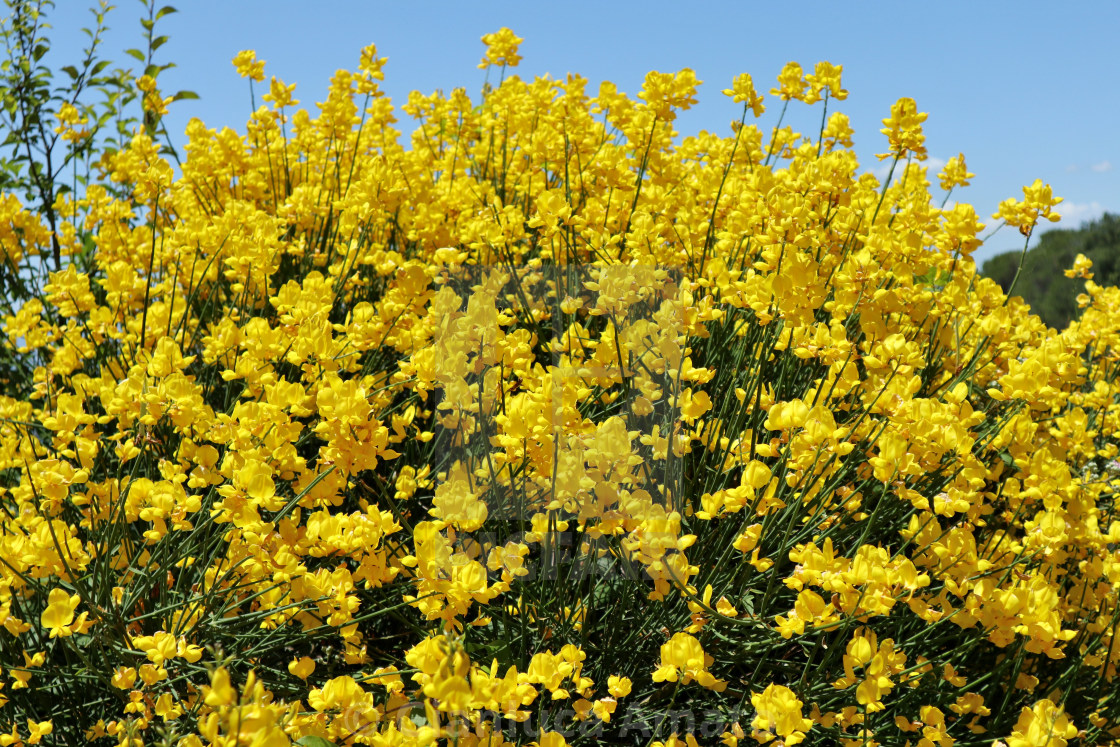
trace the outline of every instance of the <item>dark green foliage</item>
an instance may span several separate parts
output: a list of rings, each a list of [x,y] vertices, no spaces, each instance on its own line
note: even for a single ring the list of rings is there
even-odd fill
[[[1106,213],[1101,218],[1087,223],[1078,229],[1055,229],[1041,235],[1038,245],[1026,253],[1022,273],[1015,290],[1050,327],[1063,328],[1078,315],[1076,297],[1084,291],[1084,279],[1066,277],[1063,272],[1072,266],[1077,255],[1082,253],[1093,262],[1093,281],[1102,286],[1120,285],[1120,216]],[[980,273],[998,282],[1006,292],[1014,277],[1021,252],[1017,250],[996,255],[983,264]]]

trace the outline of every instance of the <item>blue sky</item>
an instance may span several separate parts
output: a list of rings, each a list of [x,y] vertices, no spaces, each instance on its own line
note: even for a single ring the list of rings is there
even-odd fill
[[[178,63],[160,79],[165,95],[183,88],[196,91],[202,99],[176,103],[167,124],[178,141],[190,117],[199,117],[209,126],[243,128],[251,109],[247,82],[238,77],[229,60],[241,49],[253,49],[267,62],[266,73],[295,84],[302,107],[324,99],[328,78],[339,68],[355,69],[360,48],[372,42],[388,60],[384,88],[399,106],[413,89],[427,93],[463,86],[476,97],[485,76],[476,66],[483,52],[480,36],[506,25],[525,39],[518,73],[525,77],[578,73],[590,79],[589,93],[605,78],[634,96],[647,72],[692,68],[702,81],[698,105],[677,120],[683,135],[705,130],[726,133],[740,109],[720,93],[740,71],[752,74],[759,89],[768,92],[782,66],[791,59],[810,69],[820,59],[843,65],[849,100],[833,106],[851,117],[862,168],[875,171],[880,165],[872,154],[885,150],[880,121],[900,96],[911,96],[929,117],[925,124],[928,151],[935,166],[962,151],[975,178],[971,187],[954,193],[954,199],[973,203],[982,216],[991,215],[1002,198],[1022,196],[1021,187],[1039,177],[1064,198],[1062,226],[1073,227],[1106,211],[1120,212],[1119,56],[1115,52],[1120,26],[1120,4],[1117,0],[1059,3],[1034,1],[846,2],[658,2],[508,2],[504,0],[366,2],[267,0],[178,0],[179,13],[162,18],[156,30],[171,37],[156,59]],[[79,27],[89,24],[85,0],[59,0],[52,19],[52,63],[65,65],[85,42]],[[139,44],[140,3],[121,0],[111,17],[106,53],[123,65],[136,64],[120,51]],[[796,105],[785,120],[801,133],[816,133],[820,109]],[[976,254],[978,261],[1004,250],[1021,248],[1016,234],[1005,229]],[[771,104],[762,124],[773,125],[780,107]]]

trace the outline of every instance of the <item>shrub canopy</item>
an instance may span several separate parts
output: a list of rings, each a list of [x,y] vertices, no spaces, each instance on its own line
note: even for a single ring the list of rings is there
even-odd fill
[[[127,744],[334,744],[679,743],[1057,745],[1115,740],[1120,519],[1115,508],[1119,291],[1088,282],[1080,316],[1058,333],[974,269],[980,221],[969,204],[934,205],[918,108],[902,98],[884,121],[886,182],[859,170],[847,116],[828,108],[846,97],[838,65],[787,66],[767,97],[743,74],[725,92],[744,107],[729,135],[677,136],[673,118],[696,101],[694,73],[650,73],[635,100],[606,82],[590,97],[583,78],[525,80],[511,73],[520,40],[506,29],[489,37],[484,65],[500,67],[503,81],[480,96],[412,93],[402,109],[417,127],[402,146],[374,47],[362,51],[357,72],[338,72],[316,118],[297,107],[293,87],[275,79],[243,132],[191,122],[180,170],[167,163],[147,130],[98,160],[99,174],[82,193],[60,197],[54,234],[13,195],[0,200],[0,244],[6,283],[21,284],[58,240],[63,264],[2,319],[10,363],[0,406],[0,657],[13,736],[70,744],[89,736]],[[996,215],[1027,233],[1059,202],[1040,181]],[[755,118],[792,104],[821,107],[820,129],[808,136]],[[960,156],[939,175],[943,190],[965,185],[970,176]],[[234,61],[243,75],[262,82],[264,71],[250,52]],[[164,100],[149,81],[144,104],[156,113]]]

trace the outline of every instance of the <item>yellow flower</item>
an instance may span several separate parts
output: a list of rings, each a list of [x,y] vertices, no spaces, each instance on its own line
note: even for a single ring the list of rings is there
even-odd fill
[[[179,652],[179,642],[174,636],[164,631],[157,631],[153,636],[138,636],[133,638],[133,646],[136,650],[143,651],[154,666],[160,667],[166,662],[178,656]]]
[[[1090,271],[1093,265],[1090,259],[1079,253],[1075,258],[1072,268],[1063,271],[1065,276],[1069,278],[1079,277],[1085,279],[1090,280],[1095,276]]]
[[[38,744],[44,736],[50,735],[53,731],[53,721],[47,720],[38,722],[28,719],[27,721],[29,733],[27,744]]]
[[[848,90],[842,88],[841,81],[843,66],[823,61],[817,63],[813,73],[807,75],[806,80],[809,85],[810,91],[805,103],[813,103],[820,98],[821,91],[826,91],[831,97],[837,100],[845,100],[848,95]]]
[[[486,53],[479,65],[479,69],[484,69],[491,66],[516,67],[522,58],[518,53],[518,48],[523,39],[515,35],[509,28],[503,27],[499,31],[484,35],[481,40],[487,45]]]
[[[643,100],[660,121],[673,121],[676,116],[676,110],[686,110],[696,103],[696,89],[701,82],[697,79],[693,70],[685,68],[675,74],[652,71],[647,73],[638,97]]]
[[[794,99],[801,100],[805,99],[805,90],[808,84],[803,77],[803,69],[801,65],[791,61],[784,66],[778,77],[779,87],[771,89],[770,93],[786,101]]]
[[[958,186],[968,186],[975,174],[967,170],[964,154],[962,153],[957,156],[950,158],[938,175],[941,188],[945,190],[950,190]]]
[[[1007,747],[1066,747],[1068,740],[1076,738],[1078,730],[1061,708],[1048,699],[1037,701],[1031,709],[1024,706],[1011,736],[1007,740]]]
[[[967,679],[957,673],[957,670],[949,663],[945,663],[943,670],[943,679],[958,688],[963,687],[967,684]]]
[[[391,693],[400,693],[404,688],[404,683],[395,666],[391,665],[386,667],[382,667],[375,670],[372,677],[376,683],[382,685]]]
[[[915,101],[908,97],[902,97],[892,107],[890,117],[883,120],[884,128],[880,131],[889,138],[890,152],[876,155],[880,160],[891,157],[903,158],[909,153],[919,160],[926,159],[926,150],[924,146],[924,136],[921,125],[927,118],[929,114],[918,112]]]
[[[225,667],[219,667],[212,673],[210,686],[203,686],[204,700],[205,704],[212,707],[226,706],[236,704],[238,696],[236,690],[232,687],[228,671]]]
[[[382,69],[388,58],[377,58],[377,49],[375,45],[371,44],[362,49],[360,53],[359,66],[359,70],[370,79],[377,80],[384,80],[384,75]]]
[[[168,106],[173,99],[169,97],[165,98],[161,97],[158,90],[156,80],[151,76],[145,75],[138,79],[137,84],[138,88],[144,93],[143,102],[143,107],[145,111],[162,117],[168,113]]]
[[[625,697],[631,693],[632,681],[627,677],[615,675],[611,675],[608,679],[608,690],[611,695],[617,698]]]
[[[764,425],[768,430],[779,431],[786,431],[804,426],[808,420],[809,408],[800,398],[789,401],[776,403],[770,408]]]
[[[301,679],[305,680],[314,672],[316,665],[314,661],[309,657],[305,656],[298,659],[294,659],[288,663],[288,671],[293,675]]]
[[[265,61],[256,59],[256,53],[252,50],[242,50],[236,54],[232,61],[240,77],[247,77],[254,81],[263,81]]]
[[[46,657],[46,652],[41,651],[29,656],[28,652],[23,650],[24,668],[20,669],[9,667],[9,672],[14,681],[12,685],[12,690],[27,688],[33,675],[38,673],[32,670],[39,668],[44,664]]]
[[[825,129],[822,134],[827,147],[838,144],[846,148],[851,148],[854,144],[852,137],[854,133],[847,115],[841,112],[835,112],[830,115]]]
[[[133,667],[117,667],[112,677],[111,682],[114,687],[123,690],[127,690],[131,689],[137,678],[137,670]]]
[[[808,589],[804,589],[798,594],[793,611],[786,617],[779,615],[774,619],[778,624],[778,629],[783,638],[789,639],[794,633],[799,635],[803,634],[807,625],[819,626],[827,624],[835,619],[835,609],[819,595]]]
[[[678,681],[678,677],[683,675],[682,683],[687,684],[694,679],[702,686],[720,692],[726,688],[727,682],[717,679],[707,671],[707,667],[714,663],[714,659],[705,653],[699,641],[688,633],[678,632],[661,647],[660,666],[653,672],[653,681],[658,682],[667,681],[674,682]]]
[[[712,408],[712,402],[707,392],[701,391],[694,393],[691,388],[687,388],[681,395],[679,402],[679,408],[682,419],[690,425],[694,423],[696,419],[701,417]]]
[[[1062,202],[1063,198],[1053,196],[1051,187],[1040,180],[1036,180],[1032,185],[1023,187],[1024,200],[1018,201],[1010,198],[1001,202],[996,213],[991,217],[1004,220],[1008,225],[1019,228],[1020,234],[1029,235],[1040,218],[1045,218],[1051,222],[1059,222],[1061,215],[1052,212],[1052,207]]]
[[[50,638],[61,637],[67,637],[73,634],[78,626],[72,626],[75,611],[80,602],[80,596],[76,594],[71,596],[65,590],[55,587],[49,594],[47,606],[41,614],[41,624],[48,629]],[[78,624],[84,622],[84,613]]]
[[[157,699],[153,711],[157,716],[166,721],[174,720],[180,717],[183,712],[183,706],[173,702],[171,693],[165,692],[160,695]]]
[[[743,103],[752,110],[753,115],[757,118],[765,111],[762,95],[758,94],[753,84],[752,77],[746,73],[741,73],[734,79],[732,89],[723,89],[722,94],[732,97],[733,101],[737,103]]]
[[[762,533],[763,525],[756,523],[745,528],[736,538],[733,545],[736,549],[744,553],[748,553],[752,551],[757,547]]]
[[[949,253],[958,249],[962,255],[968,256],[982,244],[977,234],[986,226],[978,221],[978,217],[973,206],[966,204],[956,204],[951,209],[942,211],[941,216],[943,221],[942,232],[938,235],[936,242],[939,248]]]
[[[612,715],[615,711],[617,707],[617,701],[611,697],[606,697],[594,701],[592,708],[593,713],[602,721],[609,723]]]
[[[262,100],[273,103],[275,108],[280,109],[290,106],[294,106],[299,104],[299,100],[292,98],[297,84],[286,84],[274,76],[270,80],[270,88],[269,93],[262,95]]]
[[[89,124],[89,117],[68,101],[60,106],[56,116],[60,124],[53,130],[60,135],[69,142],[78,142],[88,137],[92,133],[84,126]]]
[[[349,708],[372,705],[372,695],[364,691],[354,679],[348,676],[341,676],[330,680],[324,684],[322,688],[313,689],[308,696],[308,704],[317,711],[345,710]]]
[[[448,481],[440,485],[436,490],[430,515],[462,531],[473,531],[479,529],[487,519],[488,509],[487,504],[471,491],[462,465],[456,464],[452,469]]]
[[[536,654],[531,658],[527,673],[527,682],[534,684],[543,684],[552,694],[553,699],[564,699],[569,696],[568,691],[561,687],[564,680],[570,678],[575,670],[570,662],[566,661],[563,657],[545,651]]]
[[[780,737],[786,745],[795,745],[805,740],[805,733],[812,728],[813,722],[802,714],[802,701],[788,688],[782,685],[770,684],[760,693],[752,693],[751,701],[757,713],[752,722],[755,732],[752,736],[759,742],[764,742],[776,736]]]
[[[203,650],[200,646],[188,643],[185,638],[181,637],[177,640],[176,651],[176,656],[185,660],[191,663],[197,663],[203,654]]]

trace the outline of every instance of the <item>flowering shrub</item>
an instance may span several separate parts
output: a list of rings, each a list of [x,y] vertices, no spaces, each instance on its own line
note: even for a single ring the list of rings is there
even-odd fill
[[[413,93],[402,109],[418,126],[402,147],[375,48],[363,49],[357,72],[338,72],[316,118],[297,108],[293,87],[274,78],[243,134],[191,121],[180,171],[165,161],[147,131],[99,159],[100,177],[60,210],[63,266],[2,320],[13,363],[0,400],[0,662],[8,743],[233,745],[580,744],[1059,745],[1116,741],[1120,541],[1116,506],[1120,291],[1086,282],[1080,319],[1056,332],[974,270],[980,220],[969,204],[933,205],[919,110],[902,98],[884,121],[890,177],[860,173],[847,117],[827,106],[846,97],[839,65],[786,66],[768,101],[743,74],[724,92],[744,107],[730,134],[676,137],[674,116],[697,101],[694,73],[650,73],[635,101],[607,82],[590,98],[582,78],[524,80],[512,73],[521,40],[506,29],[489,36],[483,67],[499,66],[503,79],[481,97]],[[37,216],[5,196],[0,227],[5,283],[21,283],[53,240]],[[1027,233],[1060,201],[1038,182],[994,215]],[[819,133],[754,123],[773,100],[822,106]],[[948,191],[971,179],[962,155],[937,176]],[[264,81],[264,65],[247,51],[234,64],[251,81]],[[144,104],[160,113],[167,102],[147,79]]]

